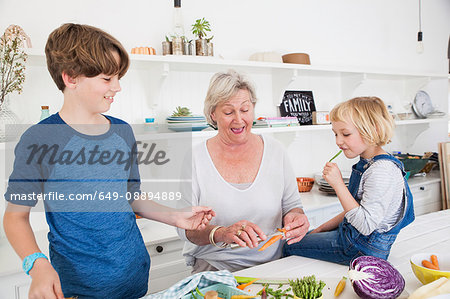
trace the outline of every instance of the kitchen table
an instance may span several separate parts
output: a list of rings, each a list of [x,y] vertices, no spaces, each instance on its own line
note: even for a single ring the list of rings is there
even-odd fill
[[[413,254],[423,252],[433,252],[438,254],[449,254],[450,250],[450,210],[445,210],[418,216],[414,222],[401,231],[392,247],[388,261],[392,263],[400,272],[403,276],[406,282],[405,290],[399,298],[406,298],[415,290],[422,285],[415,276],[411,268],[409,259]],[[333,294],[336,286],[342,276],[347,276],[348,267],[318,260],[296,256],[292,256],[264,264],[242,270],[234,273],[237,276],[243,276],[274,279],[293,278],[299,278],[313,274],[318,278],[327,283],[324,289],[324,299],[329,298],[334,298]],[[358,298],[348,281],[345,289],[339,298]],[[251,290],[251,293],[255,293],[262,287],[259,285],[253,285],[247,288]]]

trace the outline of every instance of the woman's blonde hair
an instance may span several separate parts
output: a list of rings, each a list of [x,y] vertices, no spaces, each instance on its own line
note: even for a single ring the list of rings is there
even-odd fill
[[[220,72],[215,74],[211,79],[210,83],[205,100],[204,105],[204,114],[206,118],[208,123],[216,127],[217,125],[216,121],[213,120],[211,115],[219,104],[227,101],[233,96],[240,90],[245,90],[249,91],[250,101],[255,105],[257,101],[254,88],[251,82],[247,80],[244,76],[233,70],[228,70],[228,72]]]
[[[330,118],[332,122],[340,121],[347,122],[351,122],[358,130],[365,141],[370,144],[380,146],[384,145],[390,142],[394,132],[395,124],[393,118],[389,113],[384,102],[379,97],[357,97],[341,103],[340,103],[334,107],[330,113]]]

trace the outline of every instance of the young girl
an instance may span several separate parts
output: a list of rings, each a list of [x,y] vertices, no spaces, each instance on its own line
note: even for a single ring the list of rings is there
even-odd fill
[[[353,258],[363,255],[370,255],[387,259],[392,245],[399,231],[414,220],[414,214],[412,196],[406,180],[403,165],[400,161],[384,151],[382,146],[389,142],[393,134],[394,122],[389,114],[383,101],[376,97],[358,97],[339,104],[330,113],[333,131],[336,137],[336,143],[348,159],[360,156],[360,161],[352,167],[352,172],[348,188],[344,184],[339,168],[335,163],[326,163],[323,172],[324,179],[333,187],[342,206],[344,211],[312,231],[299,242],[291,245],[284,245],[283,256],[298,255],[348,265]]]

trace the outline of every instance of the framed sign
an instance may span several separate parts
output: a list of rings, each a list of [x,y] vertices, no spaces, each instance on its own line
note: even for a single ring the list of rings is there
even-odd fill
[[[313,118],[312,117],[312,112],[316,110],[312,91],[285,91],[282,101],[280,105],[280,110],[281,116],[288,116],[297,117],[298,121],[300,125],[312,125]]]

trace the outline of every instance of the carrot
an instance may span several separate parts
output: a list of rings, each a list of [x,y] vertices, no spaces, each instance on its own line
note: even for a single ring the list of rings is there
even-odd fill
[[[277,228],[278,231],[284,233],[284,235],[287,231],[287,230],[283,228],[279,229],[281,228]]]
[[[336,297],[340,295],[344,289],[346,284],[346,279],[348,279],[344,276],[339,282],[335,290],[334,295]]]
[[[259,249],[258,250],[258,251],[262,251],[266,249],[273,244],[281,239],[282,239],[283,235],[277,235],[271,238]]]
[[[431,255],[430,259],[431,259],[432,264],[438,268],[438,270],[440,270],[438,260],[436,255]]]
[[[248,286],[252,284],[258,280],[260,279],[258,278],[255,279],[247,283],[242,284],[236,287],[239,288],[237,289],[243,290]]]
[[[427,260],[423,260],[422,263],[423,266],[430,269],[439,270],[439,268],[437,267],[432,263]]]

